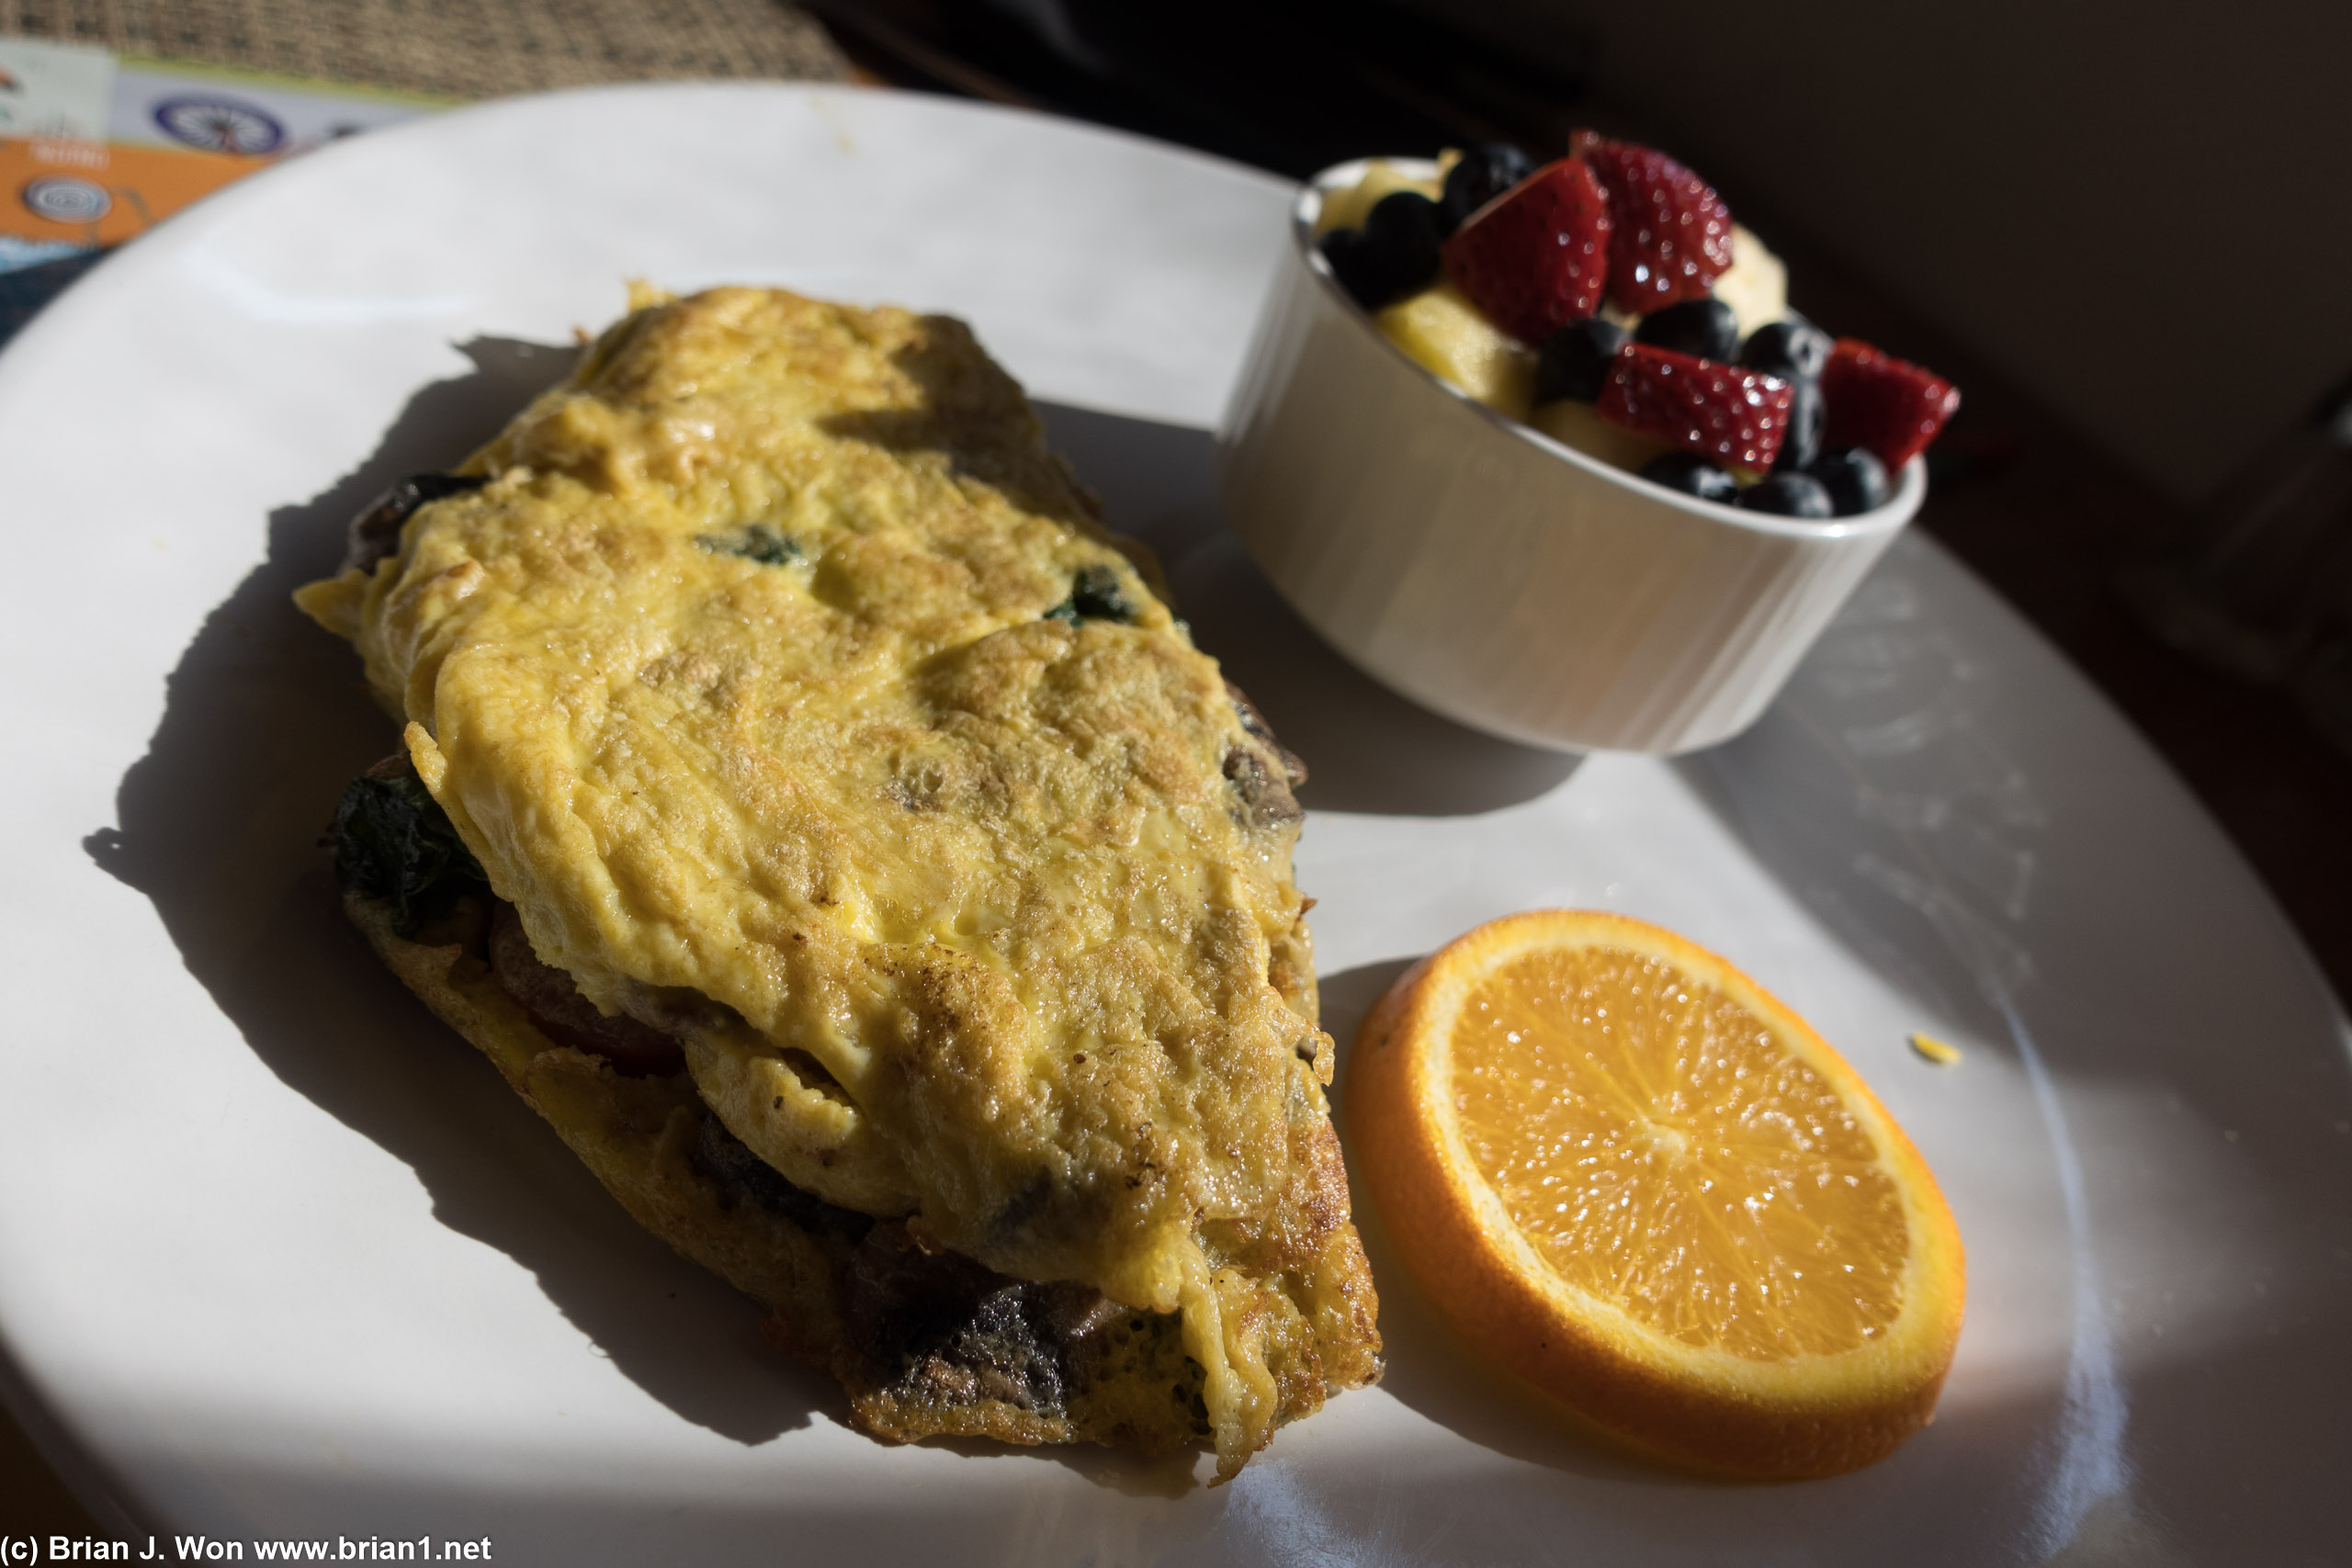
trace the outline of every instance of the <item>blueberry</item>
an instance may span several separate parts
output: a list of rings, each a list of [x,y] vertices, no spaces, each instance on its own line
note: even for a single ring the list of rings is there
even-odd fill
[[[1357,304],[1369,310],[1385,302],[1381,269],[1366,235],[1361,229],[1343,228],[1328,231],[1318,241],[1318,249],[1340,284]]]
[[[1555,331],[1540,347],[1535,374],[1535,401],[1539,403],[1563,399],[1589,402],[1597,400],[1605,383],[1609,368],[1629,337],[1624,329],[1596,316],[1574,321]]]
[[[1526,152],[1509,143],[1486,143],[1470,149],[1449,172],[1444,181],[1441,209],[1441,231],[1449,234],[1483,205],[1533,174],[1536,165]]]
[[[1686,453],[1671,453],[1654,458],[1640,470],[1641,477],[1666,487],[1701,499],[1728,504],[1734,503],[1738,488],[1731,474],[1703,458]]]
[[[1739,351],[1740,365],[1788,380],[1802,381],[1818,378],[1833,348],[1830,336],[1794,314],[1757,330]]]
[[[335,810],[332,827],[337,875],[346,892],[390,904],[398,933],[411,935],[421,922],[447,915],[459,896],[487,886],[485,874],[442,808],[414,775],[377,775],[372,773],[351,781]]]
[[[1847,516],[1874,510],[1886,503],[1891,492],[1890,479],[1883,463],[1873,454],[1861,448],[1842,448],[1820,454],[1805,469],[1827,491],[1837,516]]]
[[[1738,322],[1730,306],[1715,299],[1700,299],[1672,305],[1643,318],[1634,335],[1639,343],[1726,363],[1738,346]]]
[[[1826,520],[1835,515],[1829,493],[1820,481],[1809,475],[1796,472],[1777,472],[1740,493],[1736,503],[1747,510],[1798,518]]]
[[[1774,471],[1809,470],[1819,455],[1825,417],[1825,403],[1819,380],[1808,378],[1791,381],[1792,400],[1782,444],[1774,465]]]
[[[1442,238],[1437,204],[1417,192],[1396,191],[1379,200],[1368,215],[1363,231],[1396,294],[1414,292],[1428,286],[1438,275]]]
[[[1402,294],[1419,290],[1433,280],[1439,269],[1441,240],[1437,231],[1436,204],[1416,192],[1401,191],[1390,194],[1374,207],[1363,229],[1335,229],[1323,234],[1317,246],[1342,288],[1366,310],[1377,310]]]

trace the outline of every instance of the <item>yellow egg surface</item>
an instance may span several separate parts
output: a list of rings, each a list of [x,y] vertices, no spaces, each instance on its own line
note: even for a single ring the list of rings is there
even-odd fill
[[[1325,1100],[1331,1043],[1317,1026],[1309,940],[1292,872],[1295,767],[1159,599],[1153,569],[1100,527],[1095,504],[1050,451],[1020,389],[954,320],[728,288],[677,300],[650,294],[466,468],[489,482],[414,513],[392,558],[303,590],[302,606],[357,645],[379,695],[404,719],[411,760],[547,963],[567,971],[588,998],[679,1037],[698,1092],[732,1134],[798,1187],[1023,1280],[1083,1281],[1126,1306],[1179,1314],[1227,1474],[1290,1413],[1281,1388],[1352,1386],[1377,1374],[1374,1304]]]

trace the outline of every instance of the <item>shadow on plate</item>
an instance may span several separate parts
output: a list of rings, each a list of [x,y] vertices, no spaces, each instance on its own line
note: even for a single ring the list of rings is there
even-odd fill
[[[1081,1442],[1027,1448],[988,1439],[937,1436],[921,1439],[920,1447],[944,1450],[970,1461],[1023,1465],[1044,1461],[1055,1464],[1103,1491],[1134,1499],[1171,1502],[1196,1498],[1206,1491],[1206,1478],[1215,1472],[1206,1443],[1153,1456]],[[1019,1475],[1007,1475],[1007,1484],[1021,1485]]]
[[[1897,988],[2006,1048],[2010,1030],[1999,1005],[2030,982],[2036,968],[2020,926],[2045,877],[2050,806],[2018,762],[1972,721],[1982,675],[1951,637],[1923,622],[1924,602],[1906,568],[1917,546],[1902,540],[1836,617],[1764,717],[1738,738],[1671,763],[1705,806],[1855,956]]]
[[[164,715],[146,753],[119,786],[116,826],[91,834],[85,847],[101,868],[150,897],[188,966],[263,1061],[287,1084],[413,1168],[445,1225],[508,1254],[536,1276],[550,1301],[633,1381],[684,1418],[749,1444],[808,1423],[831,1390],[760,1345],[754,1307],[639,1230],[475,1053],[429,1017],[345,921],[320,839],[348,778],[398,744],[395,731],[368,695],[351,651],[293,610],[290,591],[337,568],[349,517],[399,477],[448,468],[573,362],[571,349],[488,338],[459,345],[476,369],[417,391],[370,457],[321,496],[270,514],[268,556],[209,616],[168,681]]]
[[[2341,1512],[2309,1456],[2352,1445],[2352,1408],[2309,1391],[2345,1386],[2352,1348],[2311,1325],[2346,1322],[2347,1224],[2337,1204],[2347,1168],[2342,1020],[2272,908],[2162,769],[2076,677],[2035,657],[2004,609],[1909,537],[1898,541],[1831,624],[1761,722],[1734,741],[1672,763],[1701,801],[1862,966],[2045,1088],[2037,1113],[1974,1130],[1967,1157],[2048,1163],[2047,1203],[2060,1225],[2075,1325],[2069,1358],[2043,1412],[2027,1402],[1967,1409],[1937,1427],[1996,1434],[2007,1421],[2018,1452],[2039,1452],[2050,1492],[2032,1507],[2078,1510],[2050,1540],[2066,1542],[2051,1562],[2323,1562],[2320,1519]],[[2183,1550],[2171,1547],[2150,1500],[2182,1522]],[[2264,1495],[2258,1524],[2229,1499]]]

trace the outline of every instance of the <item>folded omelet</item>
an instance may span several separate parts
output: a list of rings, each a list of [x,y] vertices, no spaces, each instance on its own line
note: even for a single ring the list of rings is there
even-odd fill
[[[650,295],[458,475],[416,480],[357,525],[346,570],[298,594],[304,610],[358,647],[374,689],[404,724],[405,752],[347,795],[336,834],[349,910],[405,982],[496,1063],[643,1224],[774,1307],[777,1337],[838,1375],[863,1426],[899,1439],[944,1433],[1164,1449],[1209,1438],[1227,1476],[1283,1422],[1378,1374],[1375,1303],[1325,1100],[1332,1043],[1317,1027],[1308,933],[1291,868],[1299,771],[1166,605],[1147,557],[1107,534],[1014,384],[954,320],[826,304],[776,290],[718,289],[681,300]]]

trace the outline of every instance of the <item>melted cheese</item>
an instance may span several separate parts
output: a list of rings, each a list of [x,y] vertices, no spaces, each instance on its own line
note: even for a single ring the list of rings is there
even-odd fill
[[[917,1235],[1025,1280],[1082,1280],[1128,1305],[1182,1313],[1227,1467],[1262,1443],[1276,1415],[1263,1347],[1283,1269],[1306,1280],[1348,1225],[1323,1097],[1329,1043],[1268,977],[1306,967],[1302,902],[1290,878],[1295,811],[1261,811],[1246,785],[1273,757],[1043,440],[1022,394],[955,321],[732,288],[638,310],[469,466],[489,483],[417,512],[392,559],[303,591],[303,606],[357,642],[379,694],[403,716],[416,768],[548,960],[607,1011],[628,1011],[680,1036],[703,1097],[738,1136],[795,1182],[837,1204],[910,1219]],[[1126,622],[1072,613],[1081,572],[1132,608]]]

